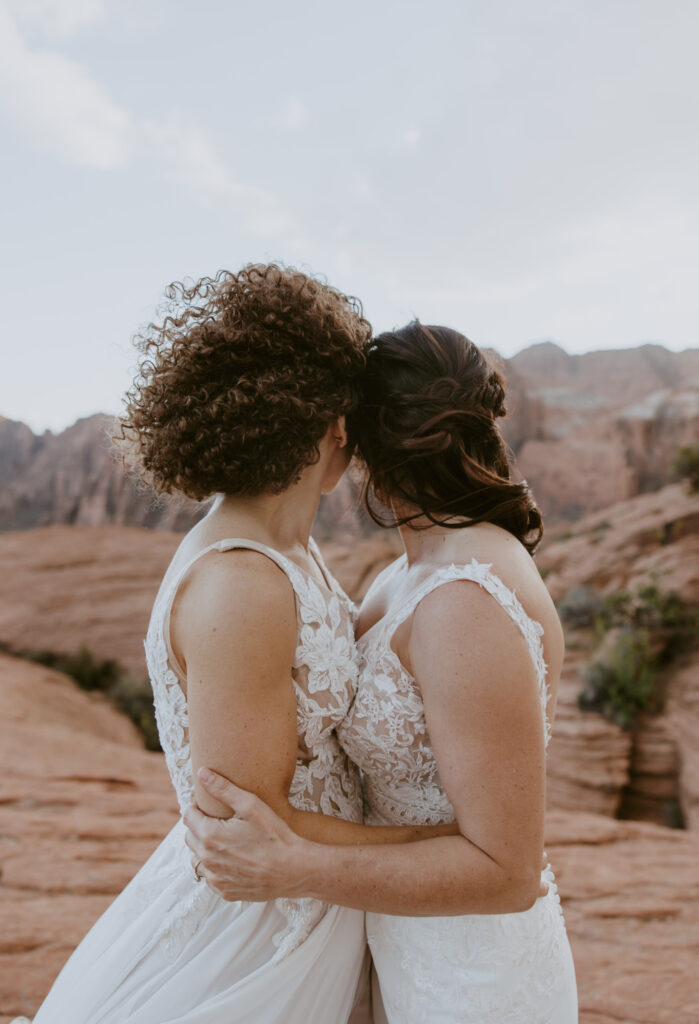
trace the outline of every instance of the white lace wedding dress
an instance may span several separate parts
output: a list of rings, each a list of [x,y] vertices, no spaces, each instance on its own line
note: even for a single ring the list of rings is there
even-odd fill
[[[520,913],[442,917],[410,917],[367,914],[367,934],[389,1024],[573,1024],[578,1020],[575,973],[553,874],[548,865],[542,876],[549,884],[549,894],[538,899],[530,910]],[[471,581],[490,593],[522,631],[536,670],[546,742],[550,731],[547,715],[547,690],[541,626],[528,617],[517,598],[486,565],[474,561],[469,564],[445,566],[433,572],[410,592],[407,599],[359,639],[360,677],[355,704],[337,732],[344,749],[363,771],[366,823],[376,825],[435,824],[454,821],[454,812],[441,784],[429,738],[419,689],[390,646],[393,634],[426,595],[439,586],[454,580]],[[382,578],[405,571],[405,555],[386,570]]]
[[[307,899],[254,903],[227,903],[195,878],[181,820],[73,953],[35,1017],[33,1024],[345,1024],[349,1019],[366,950],[363,913]],[[251,548],[265,553],[287,574],[296,595],[299,637],[293,674],[300,750],[290,798],[295,807],[361,822],[361,797],[358,774],[339,746],[334,729],[347,713],[355,692],[357,676],[352,604],[324,568],[317,547],[311,548],[328,585],[324,586],[279,552],[246,540],[229,539],[205,549]],[[187,706],[167,639],[170,609],[176,589],[195,557],[169,583],[166,577],[154,606],[145,645],[162,746],[182,811],[191,801],[193,785],[188,736]]]

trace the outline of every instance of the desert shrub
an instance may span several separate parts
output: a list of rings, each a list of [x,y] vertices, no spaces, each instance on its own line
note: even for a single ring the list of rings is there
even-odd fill
[[[571,628],[576,629],[592,628],[604,611],[606,598],[595,588],[587,584],[569,589],[557,603],[557,609],[562,621]]]
[[[160,743],[154,709],[152,690],[149,681],[124,671],[119,677],[109,691],[109,695],[119,709],[129,717],[137,727],[143,737],[145,746],[149,750],[158,751],[162,749]]]
[[[84,646],[75,654],[65,655],[42,649],[37,649],[20,652],[20,656],[70,676],[82,690],[103,692],[123,714],[131,719],[140,731],[147,749],[160,750],[151,686],[148,681],[129,672],[112,659],[99,660]]]
[[[25,656],[31,660],[69,675],[82,689],[90,691],[94,690],[106,692],[116,683],[121,671],[117,663],[112,660],[97,661],[87,648],[83,646],[78,652],[70,655],[58,655],[50,651],[42,650],[26,652]]]
[[[662,591],[654,580],[639,588],[636,592],[618,591],[605,596],[602,609],[597,620],[598,629],[604,631],[612,628],[629,626],[650,631],[662,651],[660,660],[669,661],[696,636],[698,617],[696,606],[687,602],[677,590]]]
[[[597,711],[628,729],[632,727],[639,711],[658,712],[662,707],[663,694],[659,672],[696,639],[698,616],[696,607],[686,602],[678,591],[661,591],[654,580],[634,592],[618,591],[604,596],[594,619],[595,630],[600,638],[614,639],[611,644],[603,644],[597,658],[583,670],[584,687],[578,698],[579,707]]]
[[[690,486],[691,491],[695,492],[699,491],[699,444],[681,446],[677,451],[671,465],[671,471],[674,477],[687,480]]]
[[[650,636],[646,630],[629,627],[621,631],[607,655],[593,662],[584,669],[583,676],[585,685],[578,699],[579,706],[586,710],[595,710],[626,729],[631,728],[639,711],[644,710],[658,710],[659,695],[657,685],[657,670]]]

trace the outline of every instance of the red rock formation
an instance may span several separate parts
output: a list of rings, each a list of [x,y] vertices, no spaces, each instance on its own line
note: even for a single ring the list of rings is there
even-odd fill
[[[42,648],[69,655],[84,645],[98,658],[111,658],[144,676],[142,641],[158,583],[180,538],[175,534],[116,527],[55,527],[0,535],[0,640],[14,649]],[[614,815],[621,811],[663,822],[676,793],[690,827],[699,824],[698,692],[696,671],[679,665],[667,676],[668,710],[662,729],[670,729],[669,747],[648,738],[632,740],[629,735],[594,712],[582,712],[576,704],[586,652],[570,650],[562,677],[557,714],[549,758],[549,806]],[[699,501],[678,484],[654,494],[643,495],[580,522],[574,533],[562,540],[549,539],[537,559],[555,599],[570,589],[585,583],[604,589],[633,588],[658,571],[663,588],[677,587],[689,600],[699,600]],[[383,533],[367,540],[323,545],[329,562],[345,588],[359,600],[373,578],[397,553],[395,534]]]
[[[180,497],[159,496],[125,472],[111,444],[112,417],[96,415],[78,421],[57,436],[48,432],[38,438],[23,424],[0,418],[0,531],[32,528],[56,524],[99,526],[110,524],[146,527],[184,532],[202,516],[205,506]],[[320,538],[351,538],[373,531],[373,526],[361,510],[356,487],[347,475],[333,493],[323,498],[317,519],[316,532]]]
[[[547,820],[547,849],[558,878],[566,922],[575,958],[579,992],[581,1024],[694,1024],[699,1018],[699,990],[696,984],[696,965],[699,952],[699,839],[698,835],[644,823],[621,821],[584,813],[552,811]]]
[[[105,908],[138,869],[176,820],[176,804],[162,756],[142,751],[130,725],[97,695],[84,693],[56,672],[0,655],[0,855],[2,866],[0,917],[0,1024],[21,1013],[31,1018],[65,959]],[[556,871],[577,968],[582,1024],[617,1024],[620,1020],[652,1024],[696,1024],[699,1013],[694,967],[699,949],[699,837],[693,834],[578,812],[552,811],[547,822],[547,851]]]
[[[677,589],[690,601],[699,603],[699,496],[689,492],[683,484],[676,484],[652,493],[638,496],[580,520],[560,533],[546,536],[541,550],[537,555],[537,562],[555,601],[573,587],[589,584],[604,590],[632,589],[656,573],[661,589]]]
[[[582,741],[588,729],[595,728],[598,736],[603,727],[590,725],[600,716],[577,709],[576,696],[582,685],[580,673],[587,654],[572,652],[568,657],[562,683],[559,718],[554,730],[549,767],[551,801],[554,806],[603,809],[590,802],[591,779],[598,778],[600,787],[592,786],[600,798],[604,792],[604,777],[621,787],[608,795],[607,811],[663,823],[683,815],[687,827],[696,828],[699,823],[699,653],[693,650],[662,675],[667,704],[661,717],[641,717],[632,737],[605,722],[602,761],[609,770],[599,775],[594,746]],[[536,561],[555,600],[574,588],[587,585],[606,593],[627,590],[633,591],[655,579],[661,591],[677,590],[688,603],[699,604],[699,495],[689,493],[683,485],[674,485],[618,504],[578,522],[573,530],[546,541]],[[624,772],[620,755],[625,742],[627,764]]]
[[[571,518],[667,483],[670,462],[677,447],[699,436],[699,349],[673,353],[652,344],[629,350],[595,352],[572,357],[554,344],[533,345],[510,360],[499,360],[509,384],[509,417],[503,423],[504,432],[518,459],[518,471],[527,478],[545,514],[557,518]],[[148,526],[174,530],[186,530],[201,512],[192,502],[159,499],[126,476],[110,450],[111,417],[100,415],[82,419],[61,434],[35,437],[26,426],[0,418],[0,531],[55,524]],[[334,494],[323,501],[316,532],[324,541],[373,532],[369,521],[358,512],[353,487],[346,479]]]
[[[578,709],[577,698],[581,688],[580,674],[585,660],[581,652],[569,652],[559,684],[557,707],[547,761],[547,798],[549,807],[567,809],[573,811],[582,810],[615,817],[621,806],[622,794],[629,781],[631,742],[629,734],[597,713]]]
[[[181,538],[181,534],[124,527],[54,527],[0,534],[0,641],[15,650],[40,649],[71,655],[85,645],[96,658],[116,660],[141,675],[145,674],[143,642],[152,604],[163,574]]]
[[[592,352],[572,357],[550,342],[529,347],[509,361],[508,372],[516,370],[519,391],[525,391],[529,402],[538,402],[537,422],[519,428],[514,442],[520,473],[528,480],[545,515],[570,519],[668,483],[671,460],[679,445],[691,443],[699,436],[699,349],[672,354],[660,346],[646,345],[630,350]]]
[[[116,711],[98,694],[87,694],[62,675],[29,663],[0,655],[0,852],[2,897],[0,913],[0,1023],[20,1014],[32,1015],[68,955],[114,896],[121,890],[176,820],[176,803],[162,755],[146,752],[130,722]]]
[[[699,654],[695,653],[680,660],[669,672],[666,681],[667,698],[664,717],[667,733],[674,744],[676,751],[679,786],[678,795],[686,827],[699,831]]]

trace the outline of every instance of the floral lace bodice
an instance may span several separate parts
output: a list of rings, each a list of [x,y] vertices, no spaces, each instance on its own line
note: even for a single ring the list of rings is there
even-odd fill
[[[298,628],[298,642],[292,674],[292,682],[296,698],[299,754],[290,794],[290,802],[299,809],[317,811],[361,822],[358,774],[339,747],[335,729],[346,715],[355,693],[358,673],[354,641],[353,604],[325,570],[328,586],[323,586],[290,559],[273,550],[246,540],[228,539],[211,545],[186,564],[156,599],[145,643],[146,657],[152,686],[160,740],[181,810],[185,809],[192,801],[193,781],[189,744],[187,703],[168,642],[170,610],[177,588],[195,560],[211,550],[226,551],[243,548],[261,551],[278,564],[289,578],[296,597]],[[320,554],[311,541],[314,555],[320,561]]]
[[[358,770],[339,745],[335,727],[346,717],[356,691],[358,672],[354,635],[354,606],[325,568],[318,548],[311,539],[311,551],[326,580],[325,586],[282,553],[246,539],[230,538],[210,545],[185,564],[169,583],[166,579],[155,602],[145,642],[146,658],[154,696],[155,711],[160,741],[182,813],[191,802],[194,789],[190,751],[187,700],[181,685],[182,676],[169,643],[170,612],[177,589],[194,562],[211,550],[230,551],[240,548],[258,550],[274,561],[286,574],[295,592],[298,627],[298,641],[291,678],[297,704],[298,756],[288,799],[296,809],[314,811],[356,822],[362,821],[362,800]],[[191,881],[189,895],[175,908],[160,930],[174,956],[210,902],[218,898],[206,886],[196,885],[187,848],[182,841],[178,862],[169,865],[167,871],[181,870]],[[279,956],[285,955],[298,945],[323,913],[324,905],[314,900],[277,900],[289,923],[287,928],[279,937]]]
[[[471,580],[489,592],[515,622],[525,638],[536,671],[546,742],[550,731],[547,716],[548,694],[540,624],[530,619],[517,598],[491,570],[491,566],[473,560],[470,564],[441,566],[414,588],[405,601],[373,626],[358,642],[360,673],[357,696],[349,714],[338,730],[342,746],[363,772],[366,822],[370,824],[435,824],[454,821],[454,811],[441,783],[426,725],[423,702],[416,682],[403,666],[391,646],[391,640],[398,626],[407,619],[424,597],[439,586],[455,580]],[[400,573],[406,564],[404,555],[385,571],[386,575]]]

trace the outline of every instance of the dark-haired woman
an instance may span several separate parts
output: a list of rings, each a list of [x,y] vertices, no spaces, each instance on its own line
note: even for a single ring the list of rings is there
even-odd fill
[[[436,832],[432,829],[363,826],[357,771],[340,748],[335,731],[354,699],[357,680],[352,605],[329,575],[309,535],[321,493],[333,488],[349,463],[345,418],[356,410],[370,331],[357,302],[304,274],[270,265],[249,267],[171,291],[172,303],[160,325],[150,325],[141,340],[142,369],[129,396],[119,435],[146,480],[160,491],[185,493],[196,500],[219,494],[209,514],[185,536],[165,575],[152,612],[146,646],[161,742],[182,811],[195,799],[212,816],[231,812],[197,783],[196,769],[204,764],[234,778],[269,803],[296,832],[323,844],[404,842]],[[312,899],[272,898],[266,902],[228,904],[203,882],[200,863],[191,860],[181,820],[77,948],[34,1019],[37,1024],[345,1024],[351,1016],[366,950],[363,913]]]
[[[414,323],[402,330],[377,337],[371,347],[356,432],[373,488],[399,525],[406,553],[377,579],[362,606],[357,633],[361,664],[358,694],[339,732],[343,747],[362,770],[368,823],[378,825],[457,823],[459,834],[403,846],[326,848],[297,836],[262,803],[216,776],[208,787],[244,819],[211,825],[202,837],[202,817],[194,808],[185,817],[193,832],[188,840],[201,857],[209,883],[228,898],[261,899],[271,892],[318,898],[367,911],[367,931],[389,1024],[423,1024],[434,1021],[468,1024],[574,1024],[577,1020],[575,973],[551,868],[542,869],[545,786],[545,758],[563,655],[563,637],[556,611],[530,556],[543,527],[527,485],[511,482],[506,451],[495,421],[505,413],[503,380],[474,345],[456,331]]]

